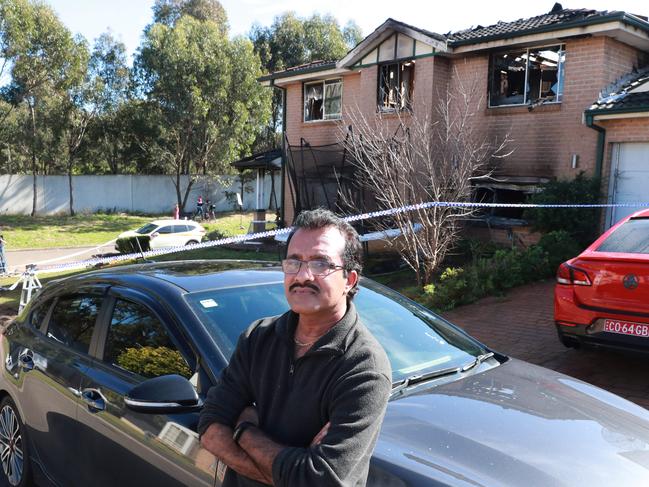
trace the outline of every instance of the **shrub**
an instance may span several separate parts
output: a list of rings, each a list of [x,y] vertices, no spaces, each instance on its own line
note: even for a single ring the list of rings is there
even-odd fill
[[[230,236],[227,233],[217,229],[209,232],[206,237],[208,241],[214,241],[226,238]]]
[[[527,208],[524,213],[523,217],[532,221],[534,229],[543,232],[562,230],[566,231],[581,245],[585,247],[593,240],[597,233],[600,212],[598,208]],[[529,197],[527,203],[540,204],[581,204],[598,203],[600,191],[600,178],[587,178],[582,171],[572,181],[554,181],[544,185],[541,192]]]
[[[116,243],[116,247],[119,252],[125,254],[136,253],[141,251],[144,252],[150,250],[150,237],[147,235],[142,235],[144,236],[130,237],[117,239]]]
[[[458,305],[466,302],[467,295],[466,294],[469,286],[464,274],[464,269],[460,268],[446,268],[440,277],[438,285],[430,284],[424,287],[424,291],[426,298],[430,305],[436,309],[445,310],[451,309]]]
[[[577,255],[581,252],[582,248],[576,240],[565,230],[561,230],[548,233],[542,236],[537,246],[541,248],[548,254],[548,266],[552,273],[556,270],[561,263]]]

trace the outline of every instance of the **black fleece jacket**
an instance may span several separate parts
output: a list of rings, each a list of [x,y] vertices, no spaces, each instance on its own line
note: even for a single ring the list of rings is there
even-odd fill
[[[240,336],[236,349],[218,384],[210,389],[199,423],[199,433],[203,434],[209,425],[216,422],[232,427],[243,408],[256,403],[261,430],[277,443],[286,445],[273,462],[273,481],[275,486],[307,487],[362,486],[366,484],[370,458],[375,445],[391,389],[391,368],[384,350],[359,319],[354,306],[350,303],[344,317],[312,346],[300,359],[294,359],[293,339],[299,316],[290,311],[280,316],[256,321]],[[228,468],[223,487],[263,485],[243,477]],[[310,448],[309,443],[327,422],[332,422],[328,433],[319,445]]]

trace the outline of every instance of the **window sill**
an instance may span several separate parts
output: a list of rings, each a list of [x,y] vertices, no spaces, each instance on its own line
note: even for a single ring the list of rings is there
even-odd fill
[[[412,114],[412,111],[410,109],[396,110],[382,110],[378,109],[375,116],[382,118],[400,118],[405,116],[409,118]]]
[[[500,106],[488,107],[485,111],[488,116],[511,115],[533,113],[545,113],[560,112],[562,103],[560,102],[556,102],[554,103],[548,103],[535,106],[531,105],[510,106]]]
[[[317,120],[309,121],[303,121],[302,124],[304,126],[309,126],[325,124],[330,124],[334,123],[339,122],[343,119],[342,118],[338,118],[336,119]]]

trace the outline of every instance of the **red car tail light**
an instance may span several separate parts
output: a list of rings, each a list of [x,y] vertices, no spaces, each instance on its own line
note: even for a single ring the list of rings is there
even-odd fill
[[[559,266],[557,271],[556,278],[557,283],[562,284],[573,285],[590,286],[591,284],[590,278],[586,272],[582,270],[564,263]]]

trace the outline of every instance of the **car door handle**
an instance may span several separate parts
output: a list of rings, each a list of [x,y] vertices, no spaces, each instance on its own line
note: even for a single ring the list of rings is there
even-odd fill
[[[19,357],[19,362],[18,360],[19,365],[23,370],[28,371],[33,370],[34,366],[34,364],[33,357],[29,355],[25,354],[24,354]]]
[[[106,409],[106,399],[100,391],[96,389],[89,388],[81,391],[81,397],[83,401],[87,404],[91,411],[102,411]]]

